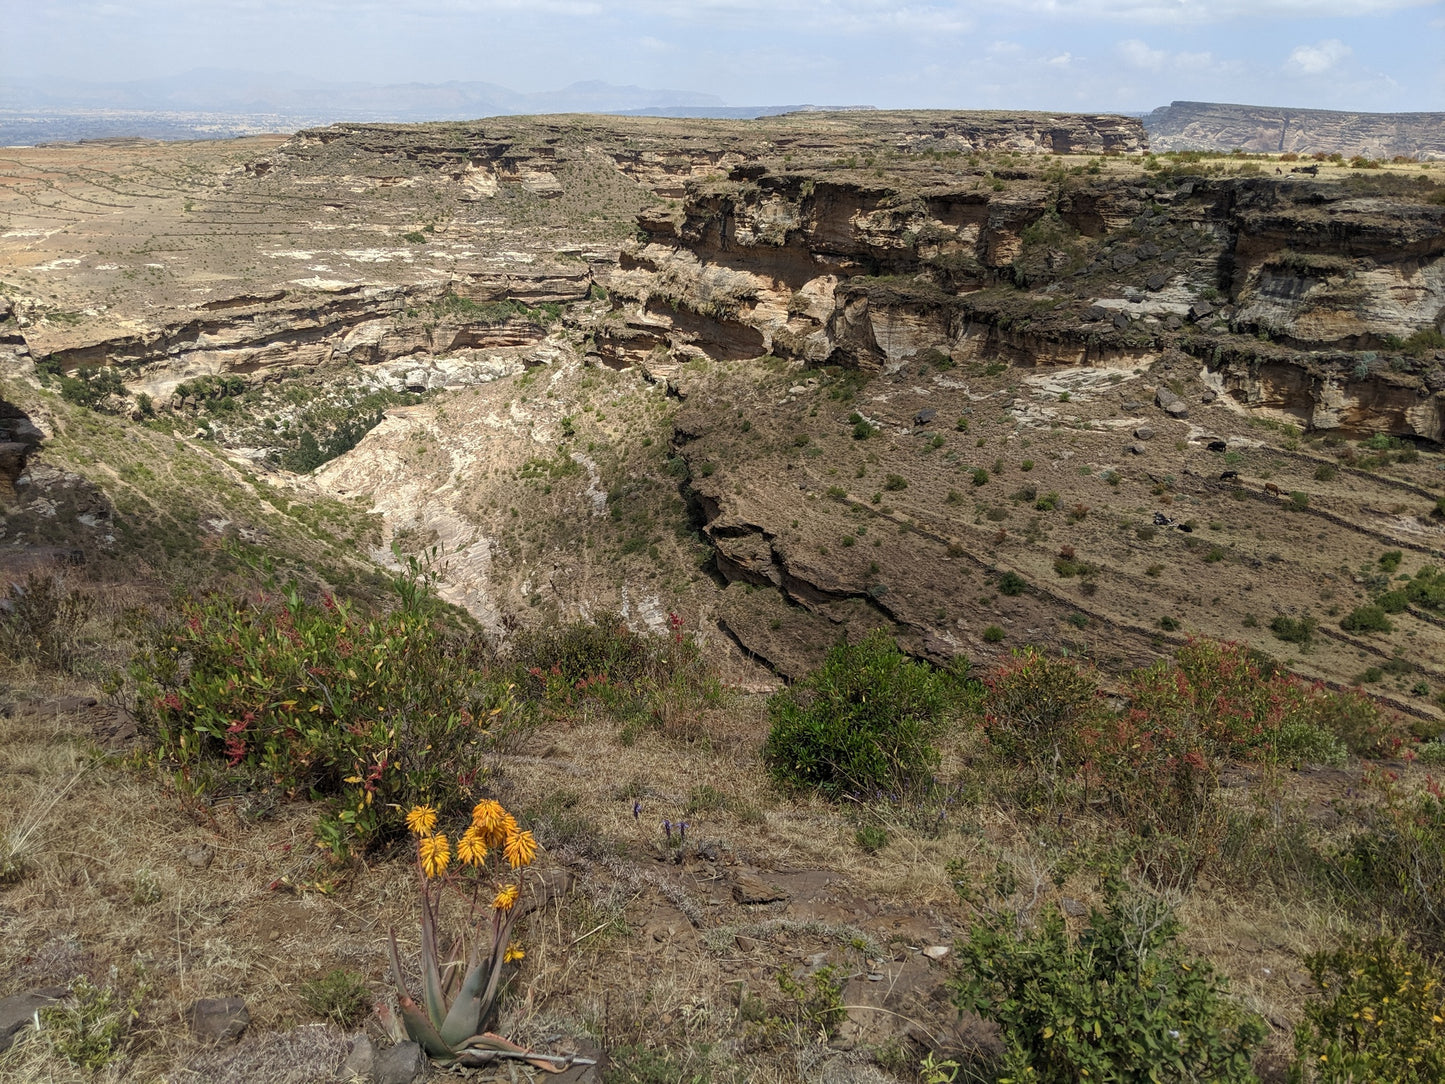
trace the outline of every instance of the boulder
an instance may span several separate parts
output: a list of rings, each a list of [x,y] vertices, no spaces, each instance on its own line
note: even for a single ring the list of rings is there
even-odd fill
[[[1189,317],[1191,321],[1198,322],[1203,320],[1213,314],[1215,310],[1213,306],[1207,302],[1202,301],[1198,301],[1191,305],[1189,312]]]
[[[917,412],[914,417],[914,423],[917,425],[922,425],[930,423],[937,415],[937,410],[933,408],[925,408]]]
[[[1112,323],[1115,328],[1119,330],[1127,330],[1130,323],[1129,318],[1125,313],[1119,312],[1113,318]]]
[[[1125,449],[1128,453],[1136,455],[1143,455],[1146,451],[1145,445],[1141,443],[1136,442],[1127,445]]]
[[[1098,304],[1089,306],[1082,315],[1084,320],[1090,322],[1096,322],[1105,319],[1108,315],[1108,310]]]
[[[1137,441],[1147,441],[1153,439],[1155,434],[1151,427],[1144,425],[1140,425],[1134,429],[1133,434]]]
[[[1168,282],[1168,275],[1163,272],[1153,272],[1145,280],[1146,287],[1151,291],[1157,291],[1163,288]]]
[[[1114,255],[1112,261],[1112,266],[1115,271],[1122,271],[1137,265],[1139,261],[1137,257],[1127,252],[1119,252]]]
[[[428,1070],[428,1062],[417,1042],[407,1041],[386,1048],[375,1055],[371,1075],[373,1084],[413,1084],[426,1078]]]

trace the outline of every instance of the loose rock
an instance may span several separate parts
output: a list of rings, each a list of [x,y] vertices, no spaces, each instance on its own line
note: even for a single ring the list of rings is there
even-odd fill
[[[415,1042],[408,1041],[394,1045],[382,1051],[375,1056],[372,1072],[373,1084],[410,1084],[425,1079],[428,1069],[427,1061],[419,1045]]]
[[[1155,434],[1151,427],[1144,425],[1140,425],[1134,429],[1133,434],[1136,440],[1143,441],[1151,440]]]
[[[746,905],[757,905],[781,901],[788,899],[788,893],[778,886],[766,882],[756,874],[748,873],[741,873],[737,877],[732,889],[735,902]]]
[[[229,997],[198,1000],[191,1009],[189,1016],[190,1027],[198,1039],[219,1042],[236,1042],[250,1023],[249,1011],[240,997]]]

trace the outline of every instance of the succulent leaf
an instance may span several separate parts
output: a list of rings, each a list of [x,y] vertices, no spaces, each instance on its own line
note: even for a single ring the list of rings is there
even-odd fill
[[[469,970],[452,1006],[440,1028],[441,1038],[450,1043],[456,1043],[474,1033],[481,1023],[480,1019],[484,1007],[481,994],[486,974],[484,967],[479,964]]]

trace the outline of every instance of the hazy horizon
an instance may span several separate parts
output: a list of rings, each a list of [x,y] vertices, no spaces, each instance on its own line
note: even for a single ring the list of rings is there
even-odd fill
[[[591,81],[681,98],[646,105],[773,106],[788,104],[865,104],[881,108],[1027,109],[1142,113],[1179,99],[1374,112],[1429,112],[1445,108],[1445,5],[1435,0],[1021,0],[1005,9],[974,2],[933,3],[904,0],[625,0],[371,0],[282,3],[277,0],[216,0],[200,5],[169,0],[54,1],[14,7],[8,19],[6,83],[59,88],[69,80],[106,84],[175,80],[196,72],[233,75],[232,94],[250,84],[362,84],[372,87],[484,83],[517,98],[544,96]]]

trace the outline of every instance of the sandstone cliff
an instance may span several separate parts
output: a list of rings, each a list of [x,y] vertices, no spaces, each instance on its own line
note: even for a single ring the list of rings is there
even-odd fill
[[[1438,341],[1445,313],[1445,207],[1423,200],[1434,188],[1358,175],[1330,182],[1293,177],[1082,176],[1051,182],[1036,174],[997,192],[979,173],[943,184],[894,176],[892,184],[833,175],[737,174],[728,182],[694,185],[680,220],[642,220],[643,238],[626,252],[610,283],[619,311],[602,338],[602,351],[616,362],[666,367],[690,356],[740,358],[765,353],[884,372],[928,351],[943,351],[956,361],[995,356],[1028,364],[1107,364],[1183,350],[1217,372],[1240,401],[1284,411],[1306,426],[1413,436],[1439,443],[1445,436]]]
[[[1445,159],[1445,113],[1366,113],[1176,101],[1143,117],[1152,151],[1214,150],[1223,151],[1239,149],[1255,153],[1336,154],[1388,159],[1399,156],[1428,160]]]

